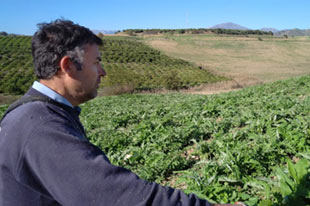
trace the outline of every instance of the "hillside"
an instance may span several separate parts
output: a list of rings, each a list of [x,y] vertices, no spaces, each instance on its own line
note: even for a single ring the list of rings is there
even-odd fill
[[[118,32],[118,30],[92,30],[93,33],[97,35],[100,33],[105,34],[116,34],[114,33]]]
[[[215,25],[209,28],[214,29],[227,29],[242,30],[249,30],[249,28],[244,27],[240,25],[230,22],[228,23],[224,23]]]
[[[82,111],[81,118],[91,142],[99,146],[108,156],[113,163],[131,169],[141,177],[151,181],[155,181],[182,189],[187,192],[193,192],[202,197],[218,203],[232,203],[239,200],[250,206],[255,205],[308,205],[310,200],[308,194],[310,187],[309,173],[310,165],[310,144],[309,140],[310,132],[310,105],[309,86],[310,76],[271,83],[261,86],[250,87],[241,91],[209,96],[173,94],[165,95],[126,95],[106,97],[101,97],[82,105]],[[7,106],[0,106],[1,115]]]
[[[310,74],[310,37],[292,37],[286,38],[282,37],[262,36],[253,35],[243,36],[202,34],[200,35],[169,35],[162,37],[158,36],[144,37],[144,41],[151,46],[170,56],[197,64],[219,73],[225,74],[230,76],[241,85],[248,84],[247,81],[262,82],[262,83],[279,80],[301,75]]]
[[[205,69],[194,65],[185,61],[169,57],[156,50],[149,47],[140,42],[135,38],[103,37],[104,44],[100,49],[102,53],[103,64],[108,74],[104,79],[102,83],[104,89],[103,93],[110,93],[115,94],[157,89],[172,89],[172,90],[190,87],[192,86],[219,81],[225,79],[214,75]],[[25,92],[36,78],[33,73],[33,67],[31,53],[31,37],[23,36],[10,37],[8,36],[0,36],[0,93],[21,94]]]
[[[292,29],[278,30],[274,28],[261,28],[260,31],[268,32],[272,32],[274,36],[285,36],[283,35],[292,36],[310,36],[310,30],[308,29],[297,29],[299,28]],[[235,30],[252,30],[250,29],[245,27],[231,22],[227,23],[224,23],[215,25],[209,28],[212,29],[216,29]]]
[[[0,93],[4,92],[9,93],[20,94],[27,90],[35,78],[32,68],[33,67],[30,44],[31,44],[31,38],[26,36],[8,37],[10,36],[0,36]]]
[[[282,36],[286,35],[291,37],[294,36],[310,36],[310,29],[305,30],[297,29],[290,29],[286,30],[282,30],[274,33],[275,36]]]
[[[268,32],[271,31],[274,35],[277,31],[278,32],[280,31],[274,28],[262,28],[259,30]]]

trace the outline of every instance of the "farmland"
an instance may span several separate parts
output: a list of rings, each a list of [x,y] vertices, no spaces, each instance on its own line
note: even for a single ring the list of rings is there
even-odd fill
[[[173,94],[165,95],[129,95],[100,98],[83,105],[83,114],[82,119],[91,140],[105,151],[114,164],[126,167],[136,172],[141,177],[151,181],[155,181],[183,189],[187,192],[193,192],[204,198],[218,202],[233,202],[241,199],[249,205],[289,205],[293,202],[299,202],[301,206],[309,202],[309,174],[310,124],[309,117],[310,113],[309,76],[272,83],[261,86],[250,87],[241,91],[209,96]]]
[[[216,82],[227,79],[210,73],[209,71],[203,68],[182,60],[169,57],[154,49],[140,42],[135,38],[113,38],[105,37],[103,40],[103,45],[100,49],[102,56],[103,64],[108,75],[102,82],[104,89],[103,93],[112,94],[129,93],[148,90],[146,91],[163,89],[174,90],[186,88],[206,83]],[[33,71],[33,66],[31,54],[31,37],[27,36],[19,36],[15,37],[7,36],[0,36],[0,93],[15,94],[23,94],[30,86],[36,78]]]
[[[33,70],[33,66],[31,52],[31,38],[26,36],[14,37],[10,37],[0,36],[0,93],[21,94],[27,91],[32,82],[36,79]]]
[[[285,39],[263,36],[263,42],[252,36],[240,37],[203,35],[191,36],[167,36],[127,37],[104,37],[104,46],[101,48],[103,63],[108,75],[102,83],[103,90],[114,90],[120,93],[164,88],[171,89],[185,88],[205,83],[219,82],[225,78],[211,74],[208,69],[233,77],[242,76],[267,84],[248,87],[239,91],[207,96],[176,93],[164,94],[130,94],[117,96],[99,97],[82,105],[81,119],[90,140],[107,154],[112,163],[132,170],[142,178],[180,189],[188,193],[193,193],[212,202],[225,203],[242,201],[250,205],[310,205],[310,199],[310,119],[310,104],[309,47],[308,37]],[[30,37],[19,37],[11,42],[7,41],[1,51],[0,66],[1,92],[15,93],[23,93],[35,78],[31,72]],[[1,116],[8,105],[0,105]],[[160,51],[151,48],[140,42],[145,42]],[[13,58],[22,60],[13,62]],[[12,54],[10,49],[16,47]]]
[[[101,97],[82,105],[81,119],[87,131],[90,140],[104,151],[113,163],[131,169],[141,177],[150,181],[154,181],[181,189],[188,193],[193,192],[203,198],[217,202],[226,202],[243,201],[250,205],[290,205],[294,202],[298,205],[308,205],[310,200],[309,168],[310,158],[310,124],[309,117],[310,113],[309,76],[306,76],[247,88],[239,91],[224,94],[207,96],[178,94],[128,95]],[[0,106],[1,113],[8,106]]]
[[[238,81],[240,85],[247,84],[246,81],[259,82],[263,83],[275,81],[303,75],[310,74],[310,37],[306,36],[300,37],[291,37],[287,38],[267,36],[257,36],[253,35],[245,36],[234,36],[228,35],[222,36],[209,34],[209,35],[204,34],[202,35],[183,35],[147,36],[143,36],[144,42],[170,56],[188,61],[204,67],[219,73],[223,73],[230,76]]]

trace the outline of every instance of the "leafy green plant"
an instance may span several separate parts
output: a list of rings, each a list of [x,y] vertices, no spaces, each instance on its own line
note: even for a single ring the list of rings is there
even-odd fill
[[[291,204],[300,205],[306,205],[310,204],[310,175],[309,171],[310,167],[310,161],[305,159],[301,159],[294,165],[291,160],[287,160],[287,173],[278,167],[276,171],[276,175],[280,182],[276,187],[276,188],[281,194],[283,198],[283,203],[286,205],[293,205]]]

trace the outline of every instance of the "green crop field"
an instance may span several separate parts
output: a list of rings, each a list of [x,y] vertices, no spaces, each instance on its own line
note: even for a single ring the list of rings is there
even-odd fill
[[[21,94],[27,91],[32,82],[36,79],[33,71],[33,66],[31,52],[31,38],[26,36],[10,37],[4,36],[0,36],[0,93]]]
[[[81,119],[91,141],[102,149],[114,164],[129,168],[135,172],[142,178],[182,189],[188,193],[192,192],[213,202],[224,203],[242,201],[250,205],[310,205],[310,181],[309,177],[310,161],[310,83],[310,75],[248,88],[238,91],[224,94],[207,96],[178,94],[128,95],[101,97],[81,105],[82,109]],[[1,114],[7,106],[3,104],[0,108]]]
[[[134,37],[130,38],[122,37],[104,37],[103,42],[104,43],[100,50],[102,54],[103,65],[106,70],[108,75],[103,80],[102,85],[105,91],[102,92],[113,94],[124,93],[130,93],[138,91],[161,89],[175,90],[185,88],[202,84],[215,82],[227,79],[222,77],[216,76],[205,69],[194,65],[188,62],[170,57],[140,42]],[[31,52],[31,37],[27,36],[18,36],[14,37],[8,36],[0,36],[0,93],[15,94],[23,94],[30,86],[36,78],[33,71],[33,66]]]

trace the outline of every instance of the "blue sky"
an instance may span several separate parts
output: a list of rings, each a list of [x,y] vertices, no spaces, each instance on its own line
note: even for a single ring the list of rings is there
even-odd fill
[[[141,28],[145,29],[149,28],[173,29],[180,28],[207,28],[217,24],[231,22],[253,29],[259,29],[263,27],[274,28],[281,30],[286,29],[298,28],[303,29],[310,29],[310,0],[109,0],[19,0],[1,0],[0,5],[0,31],[5,31],[9,33],[13,33],[31,35],[36,31],[38,23],[44,22],[48,22],[61,17],[71,20],[90,29],[109,30],[113,30],[134,29]]]

